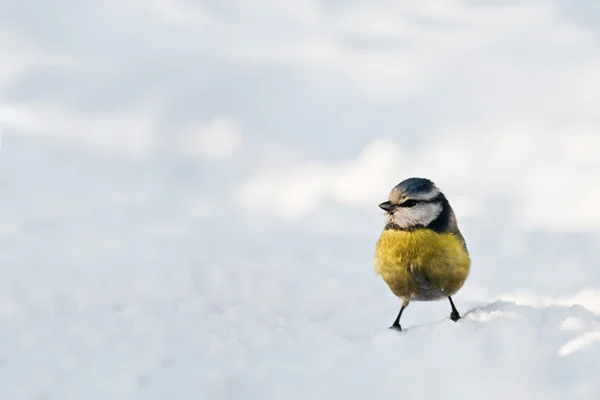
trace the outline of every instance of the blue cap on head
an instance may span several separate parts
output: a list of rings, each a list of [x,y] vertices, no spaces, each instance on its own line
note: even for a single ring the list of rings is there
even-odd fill
[[[399,183],[396,187],[404,193],[408,195],[428,192],[435,188],[435,185],[430,179],[413,177],[405,180]]]

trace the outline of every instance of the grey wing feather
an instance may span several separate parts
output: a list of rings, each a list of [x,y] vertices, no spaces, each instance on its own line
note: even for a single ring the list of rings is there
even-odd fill
[[[448,232],[451,233],[456,236],[463,246],[466,252],[468,253],[467,245],[465,240],[463,236],[458,227],[457,221],[455,215],[453,211],[451,211],[450,219],[448,227]]]

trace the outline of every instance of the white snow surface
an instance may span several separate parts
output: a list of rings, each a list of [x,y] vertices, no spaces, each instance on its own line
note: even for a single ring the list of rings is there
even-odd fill
[[[194,168],[182,172],[163,164],[143,165],[92,156],[79,150],[7,135],[2,162],[3,195],[1,244],[2,276],[0,283],[0,392],[2,399],[37,398],[137,399],[338,398],[396,398],[399,394],[409,398],[506,398],[594,398],[599,392],[597,361],[600,354],[600,293],[594,260],[576,248],[597,246],[597,235],[584,246],[565,235],[559,242],[575,265],[589,263],[569,283],[557,250],[545,257],[547,239],[535,246],[537,235],[504,230],[486,236],[489,227],[473,225],[468,235],[474,256],[473,275],[454,300],[464,317],[457,323],[450,322],[448,303],[412,303],[403,316],[404,333],[387,330],[400,305],[372,270],[372,253],[382,216],[374,210],[365,220],[349,218],[339,231],[323,225],[324,215],[295,224],[223,213],[197,216],[191,203],[200,195],[194,187]],[[534,243],[514,254],[493,254],[498,236],[511,241]]]
[[[420,2],[334,2],[250,0],[243,2],[191,1],[65,1],[62,8],[44,1],[7,0],[0,5],[0,399],[178,399],[562,399],[600,399],[600,223],[599,192],[600,15],[585,2],[424,1]],[[384,220],[376,204],[385,200],[392,186],[410,175],[434,179],[453,204],[473,259],[471,277],[453,300],[464,318],[453,323],[448,302],[412,303],[402,316],[403,333],[388,330],[401,305],[373,270],[374,247]]]

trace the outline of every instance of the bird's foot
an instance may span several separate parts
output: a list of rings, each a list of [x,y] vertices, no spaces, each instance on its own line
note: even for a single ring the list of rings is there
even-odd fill
[[[456,322],[461,319],[460,315],[459,315],[458,311],[454,310],[456,311],[452,311],[450,315],[450,319],[454,322]]]
[[[392,325],[389,329],[391,330],[402,331],[402,329],[400,325],[399,324],[396,324]]]

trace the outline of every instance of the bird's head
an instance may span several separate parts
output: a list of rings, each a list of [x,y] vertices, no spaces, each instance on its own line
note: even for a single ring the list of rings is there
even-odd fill
[[[379,207],[386,212],[386,227],[394,229],[408,230],[423,227],[429,227],[437,222],[442,218],[444,213],[449,207],[447,200],[444,195],[436,186],[432,181],[424,178],[408,178],[400,183],[391,190],[388,201],[379,204]]]

